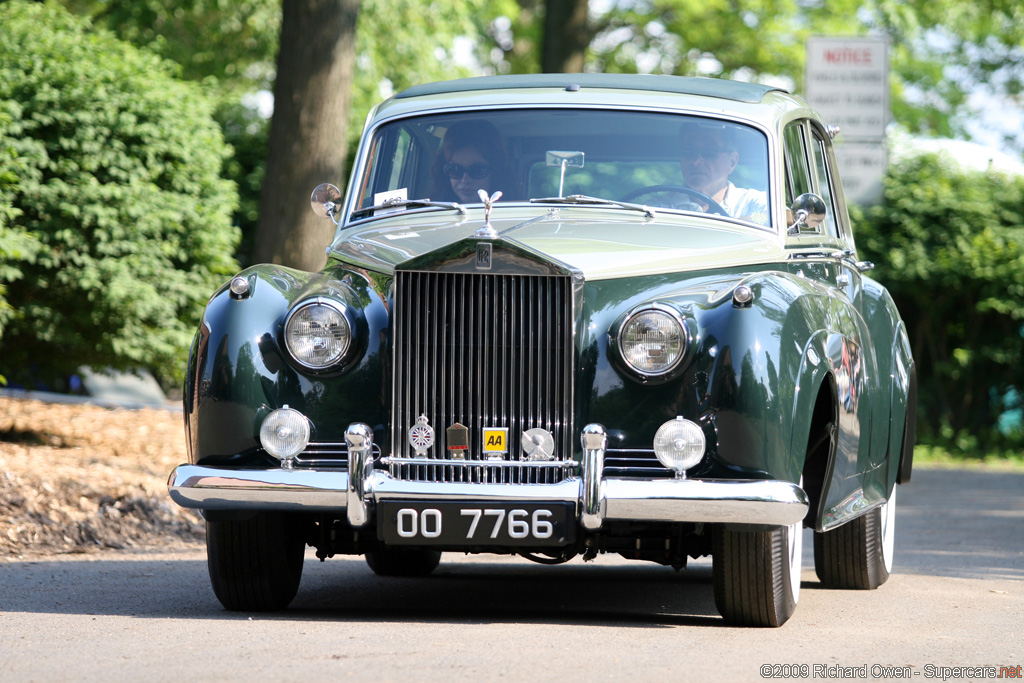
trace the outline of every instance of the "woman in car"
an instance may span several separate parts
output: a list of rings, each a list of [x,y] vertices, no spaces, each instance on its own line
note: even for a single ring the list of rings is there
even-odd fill
[[[478,191],[482,189],[489,195],[500,190],[507,199],[510,195],[517,195],[510,164],[500,135],[494,126],[488,122],[480,120],[458,122],[447,130],[433,168],[434,190],[430,198],[441,201],[455,201],[463,203],[480,203]]]

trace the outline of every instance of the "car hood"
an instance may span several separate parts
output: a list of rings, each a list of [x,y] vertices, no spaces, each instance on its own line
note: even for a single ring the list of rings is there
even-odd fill
[[[490,222],[502,241],[515,243],[580,272],[589,280],[595,280],[763,263],[782,257],[780,242],[775,234],[715,218],[661,213],[650,219],[621,209],[561,207],[555,212],[537,207],[495,209]],[[484,223],[482,210],[472,210],[453,221],[449,212],[404,213],[393,218],[381,218],[341,231],[332,246],[332,254],[347,262],[373,270],[389,272],[403,263],[473,237]]]

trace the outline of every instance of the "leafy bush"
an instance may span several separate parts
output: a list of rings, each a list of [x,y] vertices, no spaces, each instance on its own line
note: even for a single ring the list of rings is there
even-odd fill
[[[177,80],[173,65],[121,41],[57,7],[17,1],[0,4],[0,107],[11,119],[0,131],[0,150],[11,149],[18,158],[17,183],[8,188],[7,228],[0,225],[0,250],[17,239],[21,246],[3,259],[8,285],[7,297],[14,310],[0,341],[0,373],[24,382],[29,376],[50,383],[83,364],[120,369],[147,366],[165,379],[181,376],[184,356],[208,295],[237,267],[231,256],[239,236],[229,221],[238,201],[234,185],[220,176],[229,150],[212,115],[212,106],[196,85]]]
[[[1014,408],[1024,384],[1024,228],[1024,178],[962,170],[951,158],[926,154],[891,166],[885,184],[884,204],[867,210],[859,222],[858,244],[864,257],[879,263],[874,275],[888,286],[906,322],[918,368],[919,388],[919,433],[926,439],[960,448],[969,443],[979,452],[1024,441],[1020,429],[997,429],[1000,416]]]
[[[11,227],[12,220],[20,213],[14,206],[14,194],[17,184],[21,165],[10,139],[13,118],[10,111],[14,109],[13,103],[0,102],[0,337],[2,337],[6,321],[11,317],[13,310],[6,300],[6,283],[13,281],[21,276],[20,263],[32,259],[37,244],[31,236],[18,229]],[[4,377],[0,374],[0,384],[5,383]]]

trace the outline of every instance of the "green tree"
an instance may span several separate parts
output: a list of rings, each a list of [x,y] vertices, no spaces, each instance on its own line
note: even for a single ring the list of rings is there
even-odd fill
[[[33,257],[14,264],[21,276],[8,284],[8,302],[15,308],[0,344],[0,372],[22,379],[29,375],[48,382],[82,364],[120,369],[147,366],[165,378],[181,375],[181,363],[210,291],[237,267],[231,256],[238,236],[229,219],[237,199],[233,185],[219,176],[228,151],[212,115],[212,104],[197,87],[174,78],[177,69],[162,59],[133,47],[54,6],[15,1],[0,5],[0,110],[8,113],[12,121],[0,136],[0,149],[13,148],[21,167],[12,190],[7,229],[24,237],[34,235],[40,245]]]
[[[927,440],[973,437],[984,450],[1000,443],[997,421],[1024,383],[1024,367],[1019,363],[1024,354],[1024,178],[961,170],[953,158],[925,154],[892,165],[886,178],[884,202],[856,217],[860,255],[879,264],[874,276],[887,285],[906,321],[918,369],[919,387],[919,433]]]
[[[324,246],[328,243],[332,225],[314,215],[309,208],[309,192],[320,183],[340,173],[346,157],[346,127],[355,62],[355,32],[361,0],[287,0],[284,7],[274,92],[274,110],[269,139],[266,173],[273,181],[263,185],[253,258],[258,262],[271,262],[311,271],[320,269],[324,263]]]
[[[500,72],[528,73],[539,70],[661,73],[761,80],[789,80],[798,93],[802,87],[805,39],[812,35],[884,35],[891,41],[893,118],[914,133],[967,137],[965,125],[972,113],[968,95],[981,86],[1019,107],[1024,105],[1024,6],[1018,0],[984,0],[978,4],[955,0],[911,0],[897,3],[886,0],[638,0],[621,0],[590,6],[585,25],[567,19],[569,10],[580,5],[579,0],[519,0],[483,13],[481,33],[490,37],[484,61]],[[584,61],[547,59],[550,44],[566,49],[577,44],[582,36],[588,36]],[[1024,138],[1007,141],[1021,149]]]
[[[269,121],[260,117],[251,105],[243,103],[243,96],[273,86],[282,18],[282,0],[143,0],[134,4],[101,0],[64,0],[64,4],[138,45],[144,46],[180,63],[185,77],[201,82],[219,102],[216,117],[234,151],[225,171],[239,186],[240,205],[234,219],[244,234],[237,257],[246,262],[252,262],[268,151]],[[332,118],[333,135],[342,135],[344,142],[332,150],[335,160],[316,173],[316,184],[328,180],[343,184],[347,174],[344,151],[357,141],[368,109],[385,96],[417,83],[473,74],[472,67],[457,60],[457,45],[471,45],[484,7],[500,9],[514,0],[496,3],[476,0],[454,3],[435,3],[422,0],[362,0],[354,44],[350,38],[345,48],[355,44],[356,66],[352,87],[342,87],[334,76],[326,80],[321,70],[330,63],[324,60],[292,75],[294,84],[300,78],[317,79],[317,88],[329,81],[337,94],[351,93],[347,117]],[[281,227],[280,239],[294,239],[307,228],[287,230],[292,221],[307,222],[309,186],[289,191],[290,202],[272,222]],[[330,225],[325,221],[311,221],[309,249],[321,259]],[[256,255],[262,260],[285,260],[282,241],[272,240]],[[318,135],[307,124],[292,134]],[[333,18],[341,16],[336,4]]]
[[[181,77],[199,82],[211,78],[220,95],[237,99],[238,93],[271,86],[281,23],[281,0],[63,0],[63,4],[75,13],[89,17],[94,24],[112,30],[120,39],[145,48],[181,66]]]

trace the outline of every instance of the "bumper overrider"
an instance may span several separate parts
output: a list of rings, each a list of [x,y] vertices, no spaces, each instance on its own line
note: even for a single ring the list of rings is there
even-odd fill
[[[602,476],[607,440],[605,429],[596,423],[586,426],[582,434],[583,457],[579,475],[554,484],[498,484],[415,482],[398,480],[372,466],[372,431],[366,424],[354,423],[345,432],[348,454],[348,471],[273,468],[269,469],[233,469],[181,464],[171,474],[167,484],[171,498],[182,507],[207,510],[281,510],[344,513],[353,528],[368,525],[378,504],[389,501],[570,503],[574,505],[579,525],[588,532],[598,532],[606,521],[686,522],[783,526],[802,521],[808,509],[808,497],[798,485],[782,480],[619,479]]]

